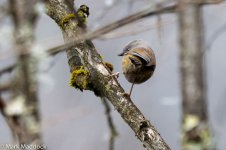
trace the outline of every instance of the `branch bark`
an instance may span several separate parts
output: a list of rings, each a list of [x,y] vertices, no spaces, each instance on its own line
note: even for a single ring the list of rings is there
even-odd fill
[[[82,80],[88,83],[83,86],[81,90],[86,89],[92,90],[98,96],[108,99],[119,113],[124,120],[131,128],[135,133],[138,138],[144,145],[147,149],[162,150],[169,150],[169,147],[164,141],[153,125],[147,120],[145,118],[141,112],[133,103],[131,99],[127,96],[115,77],[111,74],[110,70],[106,67],[91,41],[87,40],[81,40],[81,42],[72,46],[71,48],[66,51],[71,72],[74,73],[83,72],[82,76],[78,76],[81,80],[76,80],[76,84],[77,83]],[[79,26],[79,20],[77,17],[68,19],[75,10],[72,10],[66,5],[65,0],[57,1],[59,0],[49,0],[46,2],[47,10],[47,14],[59,25],[62,30],[64,36],[65,42],[69,42],[73,39],[78,40],[81,35],[85,32],[84,26]],[[83,77],[88,74],[88,79]],[[67,22],[64,22],[66,18]]]
[[[108,99],[102,98],[102,101],[105,108],[105,112],[107,119],[108,124],[110,131],[109,146],[109,150],[114,150],[114,148],[115,138],[116,138],[118,134],[115,126],[113,122],[113,120],[111,114],[111,108],[107,100]]]

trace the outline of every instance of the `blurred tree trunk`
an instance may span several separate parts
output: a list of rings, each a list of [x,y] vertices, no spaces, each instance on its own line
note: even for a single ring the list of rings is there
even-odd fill
[[[181,74],[181,84],[183,103],[182,108],[183,106],[182,137],[182,146],[184,150],[202,150],[213,149],[213,147],[210,133],[210,129],[208,125],[208,120],[207,101],[206,97],[205,74],[205,67],[203,55],[204,48],[203,39],[203,23],[201,5],[197,1],[191,0],[179,0],[179,12],[180,34],[180,40],[181,50],[180,54]]]
[[[5,116],[13,131],[15,136],[16,140],[20,144],[27,144],[25,145],[35,144],[40,145],[42,142],[41,138],[39,108],[38,98],[37,93],[38,88],[37,77],[37,69],[38,71],[37,59],[33,56],[31,52],[34,47],[33,43],[34,41],[34,31],[37,19],[37,11],[36,13],[35,8],[37,1],[35,0],[10,0],[9,3],[10,8],[10,12],[14,26],[14,34],[15,52],[17,55],[17,64],[15,70],[16,75],[12,80],[12,89],[13,93],[12,95],[12,99],[5,107],[4,112]],[[33,149],[39,149],[38,147]]]

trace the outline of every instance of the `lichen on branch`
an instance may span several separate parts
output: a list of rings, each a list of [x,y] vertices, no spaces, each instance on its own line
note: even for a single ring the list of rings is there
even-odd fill
[[[85,67],[83,66],[79,66],[81,67],[78,67],[74,70],[72,71],[70,79],[70,86],[77,88],[82,91],[88,89],[89,77],[89,72],[83,68]]]
[[[77,10],[76,14],[79,21],[79,24],[82,25],[87,23],[87,19],[89,15],[89,7],[85,5],[81,5],[79,9]]]

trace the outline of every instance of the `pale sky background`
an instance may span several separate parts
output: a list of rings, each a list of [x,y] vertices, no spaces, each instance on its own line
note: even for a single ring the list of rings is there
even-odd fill
[[[180,134],[181,100],[179,66],[178,19],[176,14],[166,14],[162,15],[161,38],[159,38],[158,26],[156,17],[147,18],[134,24],[125,27],[117,32],[121,34],[117,37],[112,39],[98,40],[93,41],[100,54],[104,56],[105,61],[111,62],[114,66],[116,72],[120,72],[119,82],[124,87],[126,91],[129,91],[131,84],[127,82],[122,73],[121,66],[121,58],[117,56],[128,42],[137,39],[143,39],[149,42],[156,55],[157,63],[157,67],[153,77],[146,82],[140,85],[135,85],[132,95],[132,99],[145,116],[152,122],[173,150],[180,150],[180,142],[179,138]],[[108,149],[108,144],[109,130],[107,124],[104,108],[101,101],[92,92],[88,91],[81,92],[70,87],[69,82],[70,75],[65,52],[48,59],[44,59],[41,66],[40,75],[39,96],[40,100],[43,134],[43,139],[45,144],[49,150],[62,150],[66,149],[83,150],[89,150],[93,149],[104,150]],[[206,51],[206,77],[208,93],[208,99],[210,119],[217,145],[217,150],[224,150],[226,146],[225,140],[226,138],[226,92],[226,65],[225,60],[226,56],[225,45],[226,34],[225,29],[213,43],[210,50]],[[88,22],[89,30],[103,26],[130,14],[132,14],[147,7],[152,1],[147,0],[135,1],[131,3],[134,0],[101,0],[97,1],[87,0],[77,0],[75,5],[85,4],[90,7],[90,16]],[[36,31],[37,44],[44,49],[47,49],[63,43],[62,35],[60,30],[56,24],[45,14],[41,12]],[[122,119],[116,110],[112,109],[113,119],[119,134],[118,138],[116,139],[115,150],[137,150],[144,149],[142,145],[135,136],[134,133]],[[226,23],[226,2],[219,5],[205,6],[203,10],[204,17],[205,39],[207,43],[211,37],[220,27]],[[0,52],[4,52],[10,48],[10,27],[11,23],[8,19],[6,24],[0,26]],[[10,143],[10,132],[2,116],[0,116],[0,144],[6,143]],[[11,58],[0,62],[1,68],[15,61]],[[144,32],[138,34],[128,35],[124,35],[128,32],[139,31],[144,28]],[[117,4],[112,6],[112,2]],[[42,7],[40,6],[40,12]]]

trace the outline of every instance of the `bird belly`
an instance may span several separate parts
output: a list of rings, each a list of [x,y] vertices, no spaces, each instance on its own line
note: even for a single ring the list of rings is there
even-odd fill
[[[139,66],[139,67],[135,65],[128,59],[123,59],[122,64],[123,68],[122,66],[123,74],[124,74],[126,79],[131,83],[139,84],[144,82],[149,79],[152,75],[154,71],[151,67],[148,67],[144,66],[146,67]],[[125,56],[123,57],[127,57],[129,56]]]
[[[131,83],[139,84],[144,82],[150,78],[152,76],[153,72],[154,71],[148,70],[144,71],[130,72],[123,72],[127,80]]]

